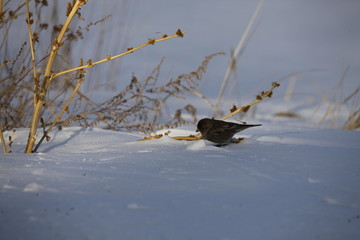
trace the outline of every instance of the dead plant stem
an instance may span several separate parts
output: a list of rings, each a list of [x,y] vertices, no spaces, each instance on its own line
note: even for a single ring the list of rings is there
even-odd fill
[[[56,40],[53,44],[52,46],[52,50],[49,57],[49,60],[46,67],[44,75],[44,85],[43,87],[46,92],[50,83],[53,78],[51,76],[51,69],[56,56],[56,54],[62,43],[62,40],[67,29],[73,18],[78,10],[82,5],[86,3],[86,1],[82,0],[77,0],[74,5],[62,28],[60,31],[58,36]]]
[[[6,66],[6,65],[12,63],[9,61],[5,61],[4,63],[0,65],[0,69]]]
[[[0,137],[3,151],[3,153],[5,153],[6,155],[7,151],[5,141],[2,130],[2,128],[0,125]]]
[[[236,62],[238,58],[243,52],[246,46],[250,34],[250,30],[251,30],[254,24],[259,12],[261,9],[263,5],[265,0],[260,0],[245,30],[237,46],[231,56],[230,62],[227,69],[223,80],[219,91],[215,106],[215,115],[218,115],[219,111],[220,103],[222,99],[225,89],[231,77],[236,71]]]
[[[35,58],[35,54],[33,37],[31,27],[33,19],[32,21],[31,18],[31,13],[29,7],[29,0],[26,0],[26,6],[27,24],[28,34],[30,45],[31,56],[31,60],[33,68],[34,86],[34,92],[36,93],[37,85],[37,80],[38,82],[37,75]],[[33,101],[36,102],[36,94],[35,95],[34,93]],[[34,106],[35,108],[35,103]]]
[[[79,79],[77,84],[74,89],[71,95],[68,99],[67,101],[60,112],[52,123],[44,133],[42,137],[39,141],[35,148],[34,148],[33,152],[36,152],[45,138],[48,137],[49,132],[51,131],[54,126],[58,123],[61,117],[67,110],[69,105],[73,99],[77,92],[82,82],[83,81]]]
[[[190,93],[191,93],[202,99],[211,107],[213,111],[215,111],[215,107],[208,98],[207,99],[204,95],[197,91],[193,90],[191,90]]]
[[[266,98],[271,96],[272,93],[275,88],[279,86],[277,83],[273,83],[271,89],[262,95],[261,98],[258,98],[254,101],[253,102],[242,107],[221,118],[220,120],[224,120],[240,112],[243,112],[250,108],[252,106],[260,102]]]
[[[33,93],[37,95],[34,104],[35,104],[31,124],[30,130],[29,134],[26,148],[24,153],[31,153],[35,143],[38,124],[40,118],[41,112],[45,98],[48,87],[51,81],[51,69],[58,50],[61,44],[64,35],[70,23],[78,10],[82,5],[86,3],[86,0],[77,0],[74,5],[61,30],[55,42],[52,43],[52,49],[45,69],[43,83],[42,88],[40,93]]]
[[[83,69],[90,68],[98,64],[102,63],[121,57],[130,53],[132,53],[142,48],[151,44],[152,45],[156,42],[164,41],[172,38],[179,37],[180,37],[179,34],[175,34],[170,36],[160,38],[158,39],[154,39],[154,43],[149,41],[143,44],[133,48],[127,50],[127,51],[117,55],[110,57],[112,56],[108,56],[101,60],[85,65],[73,68],[54,74],[51,77],[51,79],[53,79],[60,76],[65,74]],[[186,32],[187,31],[182,31],[182,34],[185,34]]]

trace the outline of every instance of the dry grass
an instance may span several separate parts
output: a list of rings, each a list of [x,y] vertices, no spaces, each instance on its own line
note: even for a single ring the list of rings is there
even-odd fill
[[[352,130],[359,129],[360,127],[360,87],[359,85],[352,93],[343,100],[343,104],[346,104],[352,101],[351,105],[356,106],[354,110],[350,112],[349,116],[346,121],[343,127],[343,129],[350,130]]]
[[[343,127],[343,129],[350,130],[359,129],[360,127],[360,109],[358,109],[358,110],[352,113],[349,117],[345,123]]]
[[[196,108],[190,104],[186,104],[182,109],[173,109],[172,118],[166,121],[159,121],[164,106],[168,100],[172,98],[185,99],[186,95],[197,87],[203,76],[211,59],[216,56],[223,53],[216,53],[206,57],[199,67],[195,70],[189,73],[180,75],[164,83],[160,83],[159,79],[161,67],[164,59],[157,65],[149,76],[145,80],[140,80],[134,75],[129,84],[120,92],[106,101],[98,104],[93,102],[80,92],[78,98],[87,103],[86,107],[83,111],[73,115],[68,118],[61,121],[61,125],[66,125],[70,122],[76,121],[83,126],[95,126],[100,125],[113,130],[125,129],[129,131],[139,131],[148,134],[163,128],[175,127],[184,124],[193,124],[197,122],[196,113]],[[192,121],[186,120],[181,116],[184,111],[192,116]]]
[[[85,69],[113,60],[131,53],[149,45],[153,45],[159,42],[178,37],[183,37],[184,31],[178,30],[174,35],[165,35],[158,39],[150,38],[143,44],[132,48],[128,48],[125,52],[112,56],[105,54],[103,59],[95,61],[90,59],[85,62],[81,59],[79,66],[64,68],[72,63],[68,59],[69,50],[73,41],[77,41],[83,39],[83,32],[96,25],[105,21],[109,16],[76,29],[70,28],[70,23],[76,20],[83,21],[79,8],[86,4],[87,0],[77,0],[67,4],[66,19],[63,24],[51,26],[51,23],[41,22],[41,13],[49,5],[46,0],[31,1],[27,0],[15,8],[8,1],[0,3],[0,28],[2,35],[0,50],[6,54],[1,56],[0,73],[1,93],[0,97],[1,129],[8,130],[19,127],[31,127],[25,152],[30,153],[36,151],[44,139],[49,139],[48,134],[54,126],[65,122],[78,121],[84,125],[88,125],[86,117],[92,114],[97,117],[90,119],[94,124],[101,121],[109,123],[107,113],[111,118],[121,111],[125,119],[134,113],[135,119],[147,121],[146,111],[160,112],[162,104],[170,97],[176,97],[196,87],[196,81],[200,80],[207,64],[193,73],[183,75],[161,87],[154,86],[151,79],[142,84],[134,76],[128,87],[117,96],[102,104],[96,104],[78,90],[85,77]],[[26,21],[28,40],[23,42],[15,55],[11,55],[13,47],[11,37],[14,31],[20,31],[12,27],[14,22],[21,18]],[[147,98],[145,94],[141,95],[136,91],[141,88],[145,91],[153,91],[159,94],[163,92],[165,96],[158,105],[148,106],[140,104]],[[42,34],[52,30],[51,35],[53,39],[50,44],[39,41]],[[34,149],[37,138],[37,130],[39,125],[44,129],[43,135]],[[116,124],[124,124],[124,122],[114,118],[108,127],[115,128]],[[184,110],[191,112],[195,110],[188,105]],[[85,102],[86,107],[91,106],[93,107],[86,109],[81,105]],[[67,116],[66,121],[62,120],[63,114]],[[124,102],[120,95],[126,98],[128,102]],[[118,109],[119,104],[126,106]],[[57,77],[60,81],[53,83]],[[4,153],[8,151],[3,145]],[[45,52],[44,56],[40,56],[41,52]],[[179,120],[182,114],[177,114]],[[128,126],[124,128],[132,128]]]
[[[336,87],[334,93],[327,95],[323,95],[321,103],[316,106],[315,110],[311,119],[315,119],[315,125],[319,126],[323,126],[331,128],[340,128],[348,130],[354,130],[360,127],[359,121],[360,103],[360,86],[357,86],[355,90],[349,94],[346,95],[344,92],[344,86],[346,83],[346,78],[348,73],[350,69],[350,65],[344,70],[343,74]],[[320,117],[315,117],[319,115],[318,112],[323,109],[325,109],[324,113],[320,114]],[[346,112],[349,113],[345,121],[343,119]]]
[[[8,151],[6,147],[6,144],[3,133],[1,126],[0,127],[0,139],[2,146],[3,153],[8,153]]]
[[[232,53],[230,57],[230,59],[224,78],[220,87],[217,99],[215,104],[214,105],[214,110],[215,108],[214,115],[216,116],[220,114],[220,109],[221,101],[223,100],[223,96],[226,88],[231,78],[236,72],[238,59],[244,51],[249,40],[251,36],[250,31],[255,27],[253,27],[259,13],[264,3],[264,0],[260,0],[257,5],[256,9],[255,9],[251,18],[238,44],[235,49]]]

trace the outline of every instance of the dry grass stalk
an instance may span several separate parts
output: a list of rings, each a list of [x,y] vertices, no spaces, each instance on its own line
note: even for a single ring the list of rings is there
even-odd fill
[[[216,101],[214,114],[218,116],[220,104],[226,87],[232,75],[233,76],[236,72],[236,62],[240,55],[243,53],[247,43],[249,39],[249,34],[251,29],[252,29],[256,19],[264,3],[264,0],[260,0],[242,36],[237,46],[231,55],[230,61],[229,63],[223,80],[219,91],[218,96]]]
[[[130,48],[126,51],[120,54],[113,56],[107,55],[104,59],[94,62],[90,59],[86,64],[82,64],[78,67],[71,68],[67,70],[53,73],[54,69],[53,68],[56,56],[60,56],[59,50],[64,44],[66,40],[72,40],[77,39],[78,30],[75,34],[69,27],[69,25],[76,14],[80,20],[83,20],[79,11],[81,6],[85,4],[88,0],[78,0],[68,4],[67,17],[63,25],[56,26],[57,38],[52,42],[50,54],[41,60],[42,61],[47,58],[46,68],[43,72],[37,68],[37,64],[35,58],[34,42],[36,41],[38,34],[37,32],[32,32],[31,26],[34,22],[29,6],[29,0],[26,0],[26,10],[28,34],[29,39],[33,77],[33,91],[33,112],[31,120],[28,141],[26,146],[25,153],[30,153],[37,149],[45,138],[48,138],[48,133],[54,126],[60,122],[60,118],[64,113],[68,111],[70,103],[74,98],[82,81],[78,79],[78,83],[75,87],[70,97],[62,108],[59,114],[56,114],[56,109],[61,106],[56,103],[46,99],[47,94],[51,91],[49,88],[52,81],[58,77],[69,73],[78,71],[83,72],[85,68],[90,68],[101,63],[107,62],[133,52],[149,45],[153,45],[157,42],[163,41],[177,37],[183,37],[185,31],[178,30],[174,35],[168,36],[164,36],[158,39],[150,39],[145,43],[134,48]],[[55,119],[46,131],[44,130],[44,134],[40,141],[34,150],[34,148],[39,121],[45,109],[47,109],[55,118]],[[65,94],[68,90],[68,86],[72,86],[70,79],[69,85],[59,92],[55,99],[61,96],[65,96]],[[97,22],[88,24],[85,29],[88,30],[89,27],[103,21],[104,19]],[[42,118],[41,121],[44,129],[46,123]],[[45,25],[40,24],[43,28]],[[39,79],[41,75],[43,79]],[[29,69],[26,74],[30,72]]]
[[[115,130],[124,129],[130,131],[138,131],[146,134],[150,134],[160,129],[167,128],[173,128],[185,124],[193,124],[197,122],[196,115],[196,108],[190,104],[188,104],[182,108],[174,110],[173,118],[169,120],[162,120],[163,114],[163,108],[166,104],[168,100],[173,98],[184,99],[186,94],[194,90],[198,85],[204,74],[211,59],[216,56],[223,53],[216,53],[205,57],[202,63],[196,70],[186,74],[182,74],[164,83],[160,83],[159,79],[161,66],[164,59],[157,65],[149,76],[145,80],[140,80],[134,75],[129,84],[120,92],[108,100],[100,104],[94,103],[85,98],[82,93],[79,93],[79,98],[85,100],[89,107],[84,107],[84,111],[71,115],[59,123],[65,125],[69,122],[77,121],[81,125],[85,127],[90,126],[95,126],[101,124],[105,124],[107,128]],[[187,120],[182,116],[185,111],[193,119]]]
[[[36,96],[34,103],[34,110],[32,118],[30,130],[26,147],[25,153],[32,153],[34,145],[36,140],[36,136],[38,125],[46,95],[50,83],[52,79],[51,76],[51,69],[57,53],[59,49],[62,44],[62,40],[64,36],[65,32],[73,18],[81,6],[85,4],[87,0],[77,0],[72,7],[72,9],[67,18],[57,38],[52,45],[52,49],[45,69],[44,74],[42,85],[39,93],[35,92]],[[30,38],[30,42],[33,40]],[[27,23],[29,26],[30,22]]]
[[[10,64],[10,61],[4,61],[3,64],[0,65],[0,69],[5,67],[6,65]]]
[[[3,8],[3,4],[2,0],[0,0],[0,22],[1,24],[5,24],[13,20],[14,19],[18,18],[20,16],[26,14],[21,12],[19,11],[24,7],[26,3],[25,2],[20,4],[17,8],[11,11],[7,11]],[[6,19],[6,14],[8,14],[7,18]]]
[[[358,110],[352,113],[347,120],[344,125],[343,129],[348,130],[352,130],[360,128],[360,109],[358,109]]]
[[[253,106],[264,100],[266,98],[271,98],[273,93],[274,89],[280,86],[280,84],[276,82],[273,82],[271,88],[267,91],[262,91],[258,96],[257,94],[256,100],[242,107],[238,108],[234,105],[230,110],[229,114],[221,118],[220,120],[224,120],[238,113],[242,112],[246,112]],[[202,133],[195,133],[197,134],[186,136],[175,136],[170,138],[177,140],[181,140],[192,141],[202,139],[201,134]],[[161,134],[153,136],[138,140],[140,141],[151,140],[160,138],[164,135]]]
[[[8,144],[9,148],[8,153],[11,153],[12,152],[11,148],[13,143],[14,136],[16,131],[15,128],[12,132],[12,134],[8,136],[8,142],[9,140]]]
[[[357,106],[356,110],[351,113],[345,123],[343,127],[343,129],[350,130],[360,129],[360,115],[359,100],[360,86],[359,86],[347,97],[346,97],[342,103],[344,104],[348,103],[351,99],[353,99],[357,97],[357,100],[353,100],[355,105]]]
[[[298,114],[291,112],[278,112],[274,114],[274,116],[279,117],[292,118],[297,119],[301,119],[301,116]]]
[[[5,140],[3,134],[2,128],[0,125],[0,138],[2,146],[3,152],[4,153],[6,154],[7,152]]]
[[[64,105],[62,109],[50,126],[49,126],[47,130],[45,130],[42,137],[37,144],[34,149],[33,152],[36,152],[37,150],[40,146],[45,138],[49,140],[49,136],[48,135],[53,128],[60,120],[63,114],[68,111],[69,106],[76,94],[81,84],[84,80],[85,76],[85,72],[84,70],[80,70],[79,73],[77,85],[75,87],[72,93]]]
[[[253,102],[240,108],[238,108],[234,105],[230,111],[231,111],[229,114],[221,118],[220,119],[220,120],[224,120],[238,113],[243,112],[245,113],[246,112],[250,109],[250,107],[260,102],[266,98],[271,98],[273,93],[273,90],[278,87],[280,86],[280,84],[276,82],[273,82],[272,85],[271,89],[267,91],[263,91],[259,94],[256,96],[256,100]]]
[[[189,92],[191,93],[198,97],[202,99],[212,108],[215,113],[216,110],[215,105],[211,103],[211,101],[202,94],[200,92],[193,90]]]
[[[168,40],[177,37],[181,37],[187,32],[185,31],[181,31],[180,28],[176,34],[164,37],[164,36],[160,38],[156,39],[149,39],[149,41],[145,43],[133,48],[129,48],[124,52],[120,54],[114,56],[106,55],[105,58],[95,62],[93,62],[89,60],[87,65],[85,65],[69,69],[52,75],[51,79],[53,79],[57,77],[65,74],[83,69],[90,68],[94,66],[105,62],[110,61],[128,54],[138,50],[149,45],[153,45],[157,42]]]
[[[33,24],[32,13],[29,9],[29,0],[26,0],[26,12],[27,18],[26,20],[28,32],[29,42],[30,44],[31,60],[33,68],[34,87],[34,92],[38,91],[37,90],[38,81],[39,81],[36,68],[35,54],[34,45],[33,32],[32,34],[31,25]],[[34,104],[36,100],[36,95],[34,93]]]
[[[311,117],[308,122],[316,118],[315,125],[322,126],[320,125],[325,125],[330,128],[340,128],[348,130],[353,130],[359,128],[359,113],[360,111],[359,106],[360,86],[357,86],[357,88],[347,96],[344,96],[343,90],[347,75],[350,69],[350,64],[344,71],[339,82],[336,87],[334,93],[330,95],[323,95],[321,103],[317,105]],[[344,124],[339,123],[343,121],[342,116],[343,110],[348,107],[349,114]],[[321,117],[315,115],[322,109],[326,107],[325,111],[319,116]]]

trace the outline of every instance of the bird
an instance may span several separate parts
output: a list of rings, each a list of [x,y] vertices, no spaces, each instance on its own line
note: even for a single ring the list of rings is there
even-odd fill
[[[204,118],[199,121],[197,125],[197,131],[201,132],[203,138],[209,141],[213,142],[217,144],[216,146],[220,147],[225,145],[230,142],[233,136],[237,133],[251,127],[261,126],[261,124],[241,124],[219,120]]]

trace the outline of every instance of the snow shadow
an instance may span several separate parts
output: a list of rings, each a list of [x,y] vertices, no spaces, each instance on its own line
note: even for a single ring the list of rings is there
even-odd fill
[[[57,142],[57,137],[59,133],[59,131],[56,131],[54,135],[55,136],[52,136],[50,141],[46,144],[50,144],[43,150],[37,152],[41,152],[46,153],[50,151],[66,144],[71,140],[75,138],[76,136],[80,135],[81,132],[84,131],[84,128],[78,128],[80,129],[76,130],[75,129],[70,132],[69,131],[66,135],[66,137],[64,140],[60,140],[60,142]],[[44,146],[46,143],[44,144],[43,142]]]

